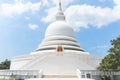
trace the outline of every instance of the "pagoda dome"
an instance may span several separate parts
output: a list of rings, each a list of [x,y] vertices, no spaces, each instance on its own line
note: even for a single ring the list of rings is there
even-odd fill
[[[58,35],[62,36],[62,35],[70,37],[74,37],[74,32],[72,28],[71,28],[69,24],[66,24],[68,23],[64,20],[58,20],[49,25],[46,31],[45,36],[46,37],[53,36],[57,36],[55,35],[60,36]]]

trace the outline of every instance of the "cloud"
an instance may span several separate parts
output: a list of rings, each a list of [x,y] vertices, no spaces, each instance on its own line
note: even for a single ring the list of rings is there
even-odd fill
[[[20,15],[26,12],[31,11],[33,13],[34,13],[40,9],[41,3],[41,2],[36,3],[28,2],[24,3],[20,0],[21,1],[18,0],[14,0],[16,1],[12,4],[6,3],[1,4],[0,7],[0,15],[5,16],[11,17],[12,16],[16,15]]]
[[[111,12],[113,12],[111,8],[104,8],[98,7],[87,5],[77,5],[73,6],[70,6],[70,7],[66,9],[65,14],[66,14],[66,18],[71,25],[78,27],[82,27],[86,28],[89,26],[87,25],[92,25],[98,28],[99,28],[106,25],[111,22],[115,20],[113,20],[113,15],[115,15]],[[112,14],[109,14],[110,13]]]
[[[96,55],[96,54],[100,56],[106,55],[107,52],[108,54],[107,50],[108,50],[110,46],[106,45],[97,45],[99,46],[92,47],[88,49],[89,52]],[[94,51],[94,52],[93,53],[93,51]]]
[[[120,12],[120,6],[116,5],[115,4],[114,8],[110,8],[106,7],[106,8],[99,7],[87,5],[83,4],[85,5],[77,5],[71,6],[68,8],[67,8],[65,12],[66,16],[66,17],[68,21],[71,25],[75,26],[74,29],[74,30],[78,29],[77,30],[81,28],[82,27],[86,28],[90,26],[88,25],[91,25],[95,27],[100,28],[105,26],[109,24],[118,20],[120,20],[120,14],[119,16]]]
[[[53,6],[57,6],[58,8],[59,2],[60,1],[61,1],[62,5],[62,7],[63,9],[67,7],[68,5],[74,1],[76,0],[73,0],[42,0],[41,3],[42,1],[42,6],[47,7],[49,7],[49,9],[53,7]]]
[[[96,46],[96,48],[107,48],[107,46],[105,45],[101,45],[103,46]]]
[[[26,20],[30,20],[30,17],[26,16],[25,18]]]
[[[74,1],[76,0],[48,0],[52,2],[57,6],[59,5],[59,1],[61,1],[62,5],[62,8],[66,8],[68,5]]]
[[[49,14],[41,19],[42,21],[47,23],[50,22],[51,22],[55,20],[55,16],[56,14],[57,8],[53,7],[54,8],[51,8],[45,11]]]
[[[74,5],[70,6],[66,9],[64,13],[65,13],[66,17],[66,21],[70,24],[75,31],[79,31],[81,27],[82,28],[89,28],[90,25],[96,27],[96,28],[100,28],[106,26],[111,23],[116,21],[120,20],[120,0],[114,0],[112,1],[116,4],[112,7],[114,8],[104,7],[103,9],[103,7],[88,5],[89,4],[78,5]],[[47,11],[47,16],[43,17],[42,21],[47,22],[51,22],[55,19],[52,18],[56,15],[52,15],[56,13],[54,7],[51,8],[50,7]],[[74,0],[71,0],[71,2],[70,1],[66,0],[66,2],[68,1],[69,4]]]
[[[89,49],[92,50],[104,49],[106,50],[109,46],[105,45],[100,45],[96,46]]]
[[[42,6],[49,6],[50,4],[48,0],[42,0]]]
[[[98,0],[101,2],[105,2],[107,0]]]
[[[28,26],[31,30],[36,30],[39,26],[35,24],[29,23]]]
[[[120,5],[120,0],[114,0],[114,2],[116,5]]]

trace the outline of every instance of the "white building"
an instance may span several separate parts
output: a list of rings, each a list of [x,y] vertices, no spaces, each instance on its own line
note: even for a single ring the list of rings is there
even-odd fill
[[[72,78],[77,77],[78,75],[82,76],[81,75],[85,77],[86,76],[92,78],[92,73],[88,72],[90,73],[81,74],[81,71],[84,70],[96,70],[97,66],[98,66],[101,59],[100,57],[93,56],[88,53],[84,51],[76,40],[74,36],[74,32],[72,28],[70,26],[65,20],[65,17],[61,9],[61,3],[58,11],[56,15],[56,21],[55,21],[48,26],[47,31],[46,29],[45,37],[42,42],[37,49],[33,52],[25,56],[19,56],[12,59],[11,62],[10,70],[37,70],[42,71],[39,73],[41,73],[43,78],[50,78],[48,77],[57,78],[65,78],[63,77]]]

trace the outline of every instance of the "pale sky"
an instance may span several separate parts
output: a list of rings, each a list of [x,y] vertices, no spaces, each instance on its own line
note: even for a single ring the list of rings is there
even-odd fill
[[[16,56],[29,54],[30,52],[35,51],[35,50],[44,38],[45,31],[47,27],[50,23],[54,21],[54,18],[57,11],[58,5],[59,0],[0,0],[0,62],[6,59],[10,59]],[[111,47],[110,42],[110,40],[114,39],[120,35],[120,0],[61,0],[62,4],[62,8],[64,13],[66,17],[66,20],[72,27],[74,29],[76,38],[82,48],[87,52],[88,52],[92,55],[100,56],[104,56],[108,54],[107,50]]]

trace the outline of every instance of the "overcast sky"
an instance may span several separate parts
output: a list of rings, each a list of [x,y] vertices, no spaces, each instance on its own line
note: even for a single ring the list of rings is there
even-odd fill
[[[0,0],[0,61],[2,61],[5,59],[10,59],[16,56],[28,54],[36,49],[43,39],[44,37],[45,31],[47,27],[50,23],[54,21],[54,18],[57,11],[58,5],[59,0]],[[111,47],[110,42],[110,40],[114,39],[120,35],[120,0],[61,0],[62,4],[62,8],[66,17],[66,20],[72,27],[74,29],[76,38],[82,48],[86,51],[93,55],[100,56],[104,56],[108,54],[107,50]]]

